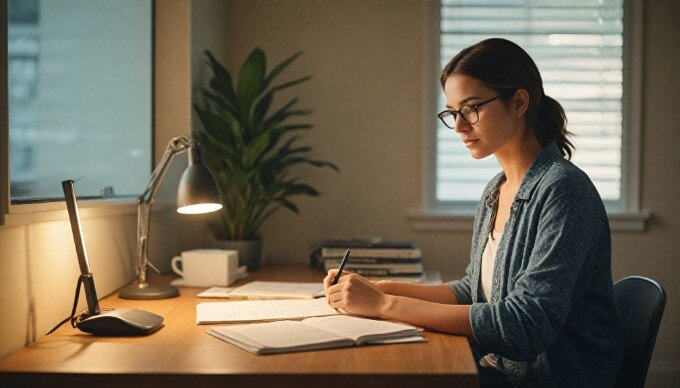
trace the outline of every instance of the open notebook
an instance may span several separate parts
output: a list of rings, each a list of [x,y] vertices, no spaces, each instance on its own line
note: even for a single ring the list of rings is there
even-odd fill
[[[198,297],[211,298],[250,299],[311,299],[324,296],[324,287],[322,282],[285,282],[263,281],[253,281],[242,286],[234,288],[213,287],[197,295]]]
[[[263,300],[250,300],[240,301],[199,303],[196,307],[197,324],[230,323],[286,320],[339,314],[335,309],[329,306],[325,298],[318,299]]]
[[[368,344],[383,344],[394,343],[423,342],[427,340],[418,334],[419,329],[408,325],[343,315],[308,318],[301,321],[281,321],[255,324],[224,326],[210,329],[207,333],[255,354],[271,354],[363,345]]]

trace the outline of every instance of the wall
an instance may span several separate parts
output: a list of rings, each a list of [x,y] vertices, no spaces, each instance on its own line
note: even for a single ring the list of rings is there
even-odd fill
[[[315,109],[309,119],[317,128],[305,134],[305,141],[314,147],[319,156],[339,164],[342,173],[301,168],[298,175],[315,186],[324,194],[319,198],[301,198],[296,201],[302,211],[299,216],[283,211],[276,214],[264,227],[265,262],[304,263],[312,246],[322,238],[344,238],[362,234],[416,240],[424,251],[427,267],[440,270],[448,278],[461,276],[468,259],[471,234],[467,232],[414,232],[406,216],[421,205],[423,117],[435,108],[423,105],[427,33],[432,27],[427,17],[432,1],[352,1],[270,0],[242,1],[236,0],[229,3],[225,46],[228,50],[228,68],[237,69],[254,46],[262,46],[271,65],[300,49],[306,53],[283,75],[288,79],[312,73],[314,79],[294,89],[286,96],[300,96],[300,106]],[[680,50],[677,44],[680,37],[680,3],[672,0],[645,2],[642,153],[642,208],[651,211],[653,215],[644,233],[613,233],[613,271],[615,279],[634,274],[650,276],[666,287],[669,299],[657,342],[649,377],[649,386],[661,386],[680,378],[680,305],[673,297],[680,293],[678,254],[674,243],[680,232],[680,182],[676,168],[680,165],[677,97],[680,93],[680,81],[675,70],[680,59]]]

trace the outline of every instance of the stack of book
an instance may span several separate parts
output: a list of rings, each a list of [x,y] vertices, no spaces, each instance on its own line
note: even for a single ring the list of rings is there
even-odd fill
[[[330,240],[322,242],[316,258],[326,271],[338,268],[346,249],[351,249],[351,255],[345,267],[346,271],[357,273],[372,280],[379,280],[384,279],[417,282],[424,282],[424,273],[422,253],[412,242],[401,241]]]

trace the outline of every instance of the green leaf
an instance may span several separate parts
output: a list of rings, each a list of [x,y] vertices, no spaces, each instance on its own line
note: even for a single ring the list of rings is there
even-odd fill
[[[303,147],[293,148],[289,149],[288,154],[289,155],[297,153],[307,153],[312,151],[312,148],[308,146],[301,146]]]
[[[244,163],[246,168],[250,168],[253,164],[255,160],[259,159],[262,155],[270,141],[269,137],[270,135],[269,133],[265,132],[253,140],[247,147],[245,152]]]
[[[239,76],[237,88],[237,95],[243,109],[243,114],[246,115],[250,112],[250,107],[257,96],[262,92],[266,65],[266,59],[263,51],[259,47],[254,49],[246,60],[241,69]]]
[[[218,62],[210,51],[206,49],[205,54],[212,69],[214,77],[210,82],[211,87],[217,92],[220,93],[237,111],[239,108],[239,103],[234,90],[230,73]]]
[[[334,164],[329,162],[323,161],[314,160],[303,157],[290,157],[281,162],[277,167],[281,169],[297,164],[310,164],[316,167],[329,167],[336,171],[339,171],[338,167]]]
[[[236,129],[234,123],[229,121],[230,117],[224,117],[211,112],[195,105],[193,106],[205,131],[209,133],[214,138],[225,145],[239,149],[243,149],[244,145],[243,140],[237,127]]]
[[[281,126],[270,130],[271,134],[271,138],[270,147],[273,148],[279,141],[283,136],[289,132],[300,130],[307,130],[313,128],[313,126],[309,124],[295,124],[293,125]]]
[[[247,184],[248,180],[247,175],[243,173],[235,173],[230,176],[230,180],[235,186],[239,191],[243,191],[245,188]]]
[[[267,127],[265,127],[260,125],[262,122],[270,107],[273,100],[273,94],[269,93],[257,102],[254,109],[253,118],[253,126],[256,131],[254,132],[260,132],[256,129],[262,127],[263,129]]]
[[[273,129],[273,131],[281,132],[283,134],[290,131],[297,130],[304,130],[313,128],[313,125],[309,124],[294,124],[292,125],[287,125],[278,127]]]
[[[324,167],[328,167],[332,169],[337,172],[339,172],[340,171],[338,167],[333,163],[325,161],[312,160],[308,160],[307,162],[315,167],[320,167],[318,168]]]
[[[294,110],[290,110],[290,107],[296,103],[298,99],[295,98],[281,108],[269,117],[262,123],[262,127],[261,131],[271,131],[273,127],[281,123],[288,118],[294,116],[301,116],[308,115],[312,113],[312,111],[308,109]]]
[[[317,196],[319,195],[318,191],[311,186],[306,184],[287,184],[286,187],[286,195],[302,195]]]
[[[263,85],[263,89],[266,89],[271,82],[276,77],[289,65],[303,53],[301,50],[283,61],[273,68],[267,76],[264,81]]]
[[[201,89],[204,97],[215,105],[221,109],[226,113],[233,115],[234,117],[238,117],[238,113],[234,107],[221,96],[213,93],[205,89]]]
[[[302,137],[298,136],[294,136],[287,140],[287,141],[279,150],[278,152],[279,154],[280,155],[292,147],[293,143],[297,141]]]
[[[311,152],[312,148],[308,146],[303,146],[295,148],[292,148],[292,144],[296,141],[300,139],[300,136],[294,136],[288,140],[285,144],[278,149],[276,157],[280,159],[289,155],[296,153],[304,153]]]
[[[296,205],[285,198],[277,198],[276,201],[278,202],[286,208],[297,214],[299,214],[299,210],[297,206]]]
[[[222,175],[223,171],[226,170],[230,174],[234,172],[243,170],[239,155],[228,147],[210,145],[203,148],[208,152],[204,152],[204,159],[206,164],[216,178]],[[198,134],[201,144],[208,144],[215,141],[206,133]]]
[[[270,88],[270,92],[273,92],[281,90],[298,84],[306,81],[312,78],[311,76],[306,76],[301,78],[300,78],[280,85],[272,88],[271,90]]]
[[[294,98],[280,108],[263,122],[263,127],[267,128],[279,122],[287,117],[288,111],[292,106],[296,104],[299,100],[298,98]]]

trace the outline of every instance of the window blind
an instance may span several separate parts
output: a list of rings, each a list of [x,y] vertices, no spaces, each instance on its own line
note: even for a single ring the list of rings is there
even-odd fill
[[[500,37],[513,41],[525,49],[537,64],[543,79],[545,93],[561,103],[567,115],[569,130],[576,136],[569,137],[576,149],[571,161],[587,173],[605,201],[619,201],[621,197],[622,96],[623,68],[623,0],[442,0],[440,47],[441,68],[462,49],[487,38]],[[436,181],[435,194],[437,203],[477,202],[489,180],[502,169],[493,155],[482,160],[473,159],[455,131],[446,128],[438,119],[436,133]],[[446,105],[444,95],[440,87],[438,112]]]

